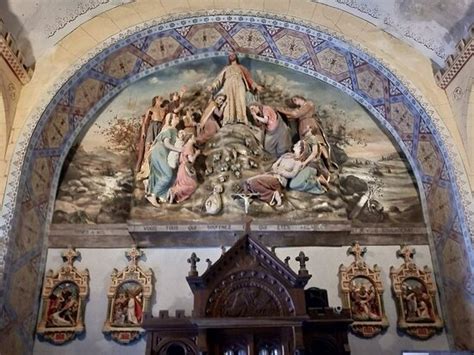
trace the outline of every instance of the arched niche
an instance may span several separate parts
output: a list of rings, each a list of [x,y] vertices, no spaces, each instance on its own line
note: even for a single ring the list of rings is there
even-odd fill
[[[455,164],[454,151],[446,137],[443,127],[433,112],[416,98],[411,90],[384,65],[354,46],[334,36],[289,19],[262,15],[228,14],[185,16],[139,29],[136,33],[130,31],[75,70],[67,81],[57,91],[53,99],[35,122],[30,122],[24,132],[25,138],[17,145],[2,210],[4,244],[1,251],[5,256],[5,274],[2,287],[9,291],[3,294],[4,324],[15,322],[25,323],[34,301],[34,286],[30,286],[28,299],[19,296],[25,294],[19,285],[25,285],[24,280],[39,280],[28,285],[39,284],[44,266],[42,262],[47,227],[51,219],[54,198],[63,162],[74,140],[88,124],[94,114],[122,89],[139,78],[176,62],[219,55],[230,49],[244,52],[251,57],[267,60],[321,79],[353,97],[366,107],[393,136],[409,160],[416,177],[421,193],[426,199],[426,218],[430,225],[433,256],[437,261],[450,315],[452,330],[457,346],[461,348],[473,347],[468,332],[473,312],[472,292],[472,251],[469,208],[470,196],[466,196],[465,173]],[[323,47],[346,63],[349,75],[344,77],[321,67],[314,59]],[[391,106],[395,96],[410,113],[413,129],[411,133],[404,132],[391,118]],[[370,77],[382,87],[383,96],[372,98],[358,83],[361,73]],[[243,27],[261,33],[262,45],[247,45],[234,38]],[[153,38],[166,38],[168,43],[153,61],[146,57],[144,51]],[[215,31],[215,41],[206,43],[189,37],[199,31],[199,26]],[[287,50],[288,42],[280,38],[286,38],[298,44],[300,55],[296,58]],[[83,94],[90,89],[89,85],[95,86],[94,95],[87,97]],[[117,72],[109,71],[115,62],[119,63]],[[131,57],[132,65],[123,64]]]

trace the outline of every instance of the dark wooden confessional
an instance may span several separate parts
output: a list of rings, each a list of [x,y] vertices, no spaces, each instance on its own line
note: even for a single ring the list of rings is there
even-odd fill
[[[194,253],[188,261],[192,265],[187,280],[194,295],[194,308],[192,317],[186,317],[183,311],[176,311],[176,317],[169,317],[168,311],[160,311],[158,318],[146,317],[143,327],[147,332],[147,343],[146,354],[161,355],[181,355],[198,354],[221,355],[267,355],[304,354],[325,355],[350,354],[347,335],[349,325],[352,321],[349,310],[328,308],[327,291],[314,288],[303,290],[311,276],[306,269],[305,264],[308,259],[302,252],[296,259],[300,264],[300,269],[297,274],[271,251],[250,236],[244,236],[213,265],[209,264],[207,271],[200,277],[196,270],[196,262],[200,261]]]

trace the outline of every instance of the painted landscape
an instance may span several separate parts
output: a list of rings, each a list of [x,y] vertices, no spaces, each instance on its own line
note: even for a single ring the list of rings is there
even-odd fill
[[[101,111],[88,131],[76,142],[65,163],[56,201],[53,223],[80,224],[124,223],[129,220],[153,220],[167,222],[204,222],[215,223],[239,220],[246,214],[259,221],[283,220],[301,224],[328,221],[351,220],[353,224],[378,223],[391,225],[423,222],[421,204],[414,177],[405,159],[391,139],[364,108],[349,96],[321,81],[276,65],[241,57],[235,75],[242,77],[230,87],[233,68],[230,59],[223,57],[176,65],[142,79],[124,90]],[[246,113],[232,116],[229,108],[240,103],[245,102]],[[272,129],[271,122],[277,122],[282,136],[271,142]],[[161,120],[162,124],[150,141],[150,127]],[[307,106],[315,111],[304,117],[299,116]],[[302,122],[312,122],[306,131]],[[157,104],[159,100],[169,106],[164,108]],[[282,143],[287,137],[290,142],[286,146]]]

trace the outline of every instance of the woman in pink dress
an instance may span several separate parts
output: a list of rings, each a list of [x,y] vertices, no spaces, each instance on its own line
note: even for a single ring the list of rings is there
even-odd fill
[[[195,170],[193,165],[200,152],[199,150],[195,149],[196,139],[195,135],[189,135],[187,141],[184,145],[180,154],[179,165],[176,179],[174,184],[169,191],[168,198],[169,203],[175,202],[179,203],[184,201],[190,197],[194,193],[197,188],[197,179]]]

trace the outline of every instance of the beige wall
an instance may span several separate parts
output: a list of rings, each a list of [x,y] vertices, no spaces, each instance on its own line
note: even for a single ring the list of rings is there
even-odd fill
[[[464,148],[467,155],[467,163],[470,169],[467,169],[471,183],[472,190],[474,190],[474,94],[474,57],[471,56],[470,60],[465,64],[446,89],[446,91],[453,113],[454,119],[458,127]]]
[[[6,158],[6,151],[10,136],[11,129],[15,118],[16,109],[16,105],[19,100],[22,84],[13,72],[4,58],[0,55],[0,190],[3,192],[8,171],[9,158]]]

